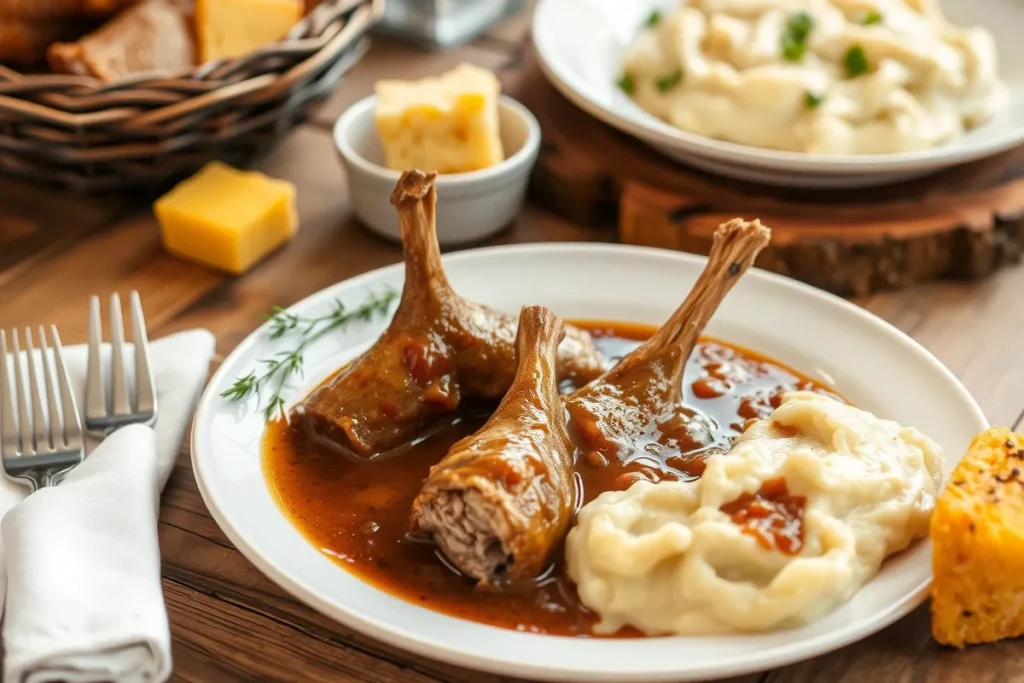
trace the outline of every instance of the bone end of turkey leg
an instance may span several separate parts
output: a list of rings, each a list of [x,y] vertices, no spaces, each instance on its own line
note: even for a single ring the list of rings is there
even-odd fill
[[[437,176],[436,172],[426,172],[415,169],[411,169],[403,172],[392,193],[390,200],[393,205],[398,206],[411,202],[415,202],[423,200],[433,187]]]
[[[713,244],[709,257],[709,267],[717,259],[722,259],[723,265],[727,266],[728,277],[735,279],[740,276],[752,265],[758,254],[770,241],[771,230],[756,219],[751,221],[735,218],[719,226],[715,231]]]
[[[668,322],[640,348],[656,349],[676,346],[685,350],[684,356],[688,356],[699,336],[728,293],[740,278],[753,264],[757,256],[770,241],[771,231],[758,220],[750,221],[737,218],[722,224],[716,229],[706,265],[681,306],[673,313]]]

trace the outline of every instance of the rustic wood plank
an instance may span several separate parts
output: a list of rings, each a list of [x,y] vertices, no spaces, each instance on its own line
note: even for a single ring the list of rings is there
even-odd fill
[[[516,46],[483,38],[449,50],[434,51],[384,36],[374,36],[370,51],[350,72],[333,95],[313,117],[313,124],[330,128],[335,121],[350,105],[372,93],[374,83],[381,78],[415,79],[438,74],[466,61],[482,67],[497,70],[507,61]]]
[[[950,282],[932,283],[901,292],[883,293],[856,301],[909,334],[928,348],[958,376],[979,403],[992,423],[1000,426],[1018,423],[1024,403],[1024,355],[1024,308],[1021,304],[1021,294],[1024,290],[1024,267],[1016,266],[979,282]]]
[[[378,683],[437,683],[443,680],[375,656],[346,647],[336,640],[318,637],[246,607],[232,604],[191,589],[173,580],[164,580],[164,594],[170,613],[176,676],[181,680],[216,681],[222,682],[255,680],[289,682],[299,680],[310,683],[344,680]]]
[[[130,211],[135,202],[123,197],[85,198],[62,196],[57,200],[52,192],[14,181],[0,181],[0,270],[0,285],[29,271],[35,264],[44,263],[82,238]]]
[[[895,683],[1018,683],[1024,680],[1024,649],[1018,640],[1004,641],[996,644],[972,647],[962,651],[940,646],[930,637],[929,612],[926,604],[894,625],[856,644],[830,655],[780,669],[768,676],[765,683],[808,683],[822,681],[833,683],[860,683],[864,681]]]
[[[163,252],[153,218],[146,214],[137,214],[118,225],[91,236],[84,236],[74,248],[42,260],[17,278],[0,285],[0,297],[4,302],[3,323],[10,326],[58,323],[65,343],[85,342],[88,298],[94,294],[106,295],[117,290],[124,295],[133,288],[139,291],[146,306],[148,320],[156,328],[220,279],[220,275],[178,260]]]
[[[1,323],[12,326],[57,322],[67,343],[84,342],[88,296],[137,289],[143,300],[152,334],[157,335],[166,327],[173,330],[189,326],[177,324],[177,314],[224,282],[249,282],[288,253],[287,270],[275,269],[276,277],[301,288],[303,279],[288,275],[296,269],[306,269],[304,261],[324,247],[323,239],[330,239],[333,251],[321,254],[321,263],[331,268],[332,253],[350,248],[345,239],[337,240],[337,228],[350,218],[342,173],[330,146],[328,132],[308,126],[300,128],[283,140],[276,150],[258,163],[257,168],[275,177],[291,180],[298,185],[297,199],[301,229],[295,240],[244,276],[236,278],[172,257],[161,248],[157,223],[148,206],[108,229],[80,237],[74,249],[54,254],[18,277],[0,285],[0,300],[4,301]],[[381,245],[374,237],[362,233],[364,247],[360,253],[372,262],[369,250]],[[259,282],[270,300],[277,286],[263,277]],[[313,290],[303,289],[295,294],[295,299]],[[379,262],[393,258],[385,254]],[[258,320],[253,313],[248,321]]]

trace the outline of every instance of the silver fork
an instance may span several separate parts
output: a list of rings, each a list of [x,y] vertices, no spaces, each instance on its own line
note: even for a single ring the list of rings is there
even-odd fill
[[[97,296],[91,298],[88,339],[88,362],[86,388],[85,426],[88,433],[103,438],[125,425],[138,423],[151,425],[156,421],[157,403],[150,361],[147,334],[139,293],[133,291],[130,298],[130,310],[135,366],[135,392],[130,392],[125,368],[123,349],[125,341],[120,298],[115,292],[110,299],[110,377],[109,382],[111,398],[108,404],[102,368],[100,349],[102,344],[100,302]]]
[[[81,419],[64,361],[62,348],[56,326],[50,326],[53,346],[52,363],[43,327],[38,328],[43,377],[39,377],[30,328],[24,329],[27,373],[23,369],[18,332],[12,329],[13,354],[8,355],[7,335],[0,329],[0,453],[7,476],[27,482],[33,491],[56,483],[63,474],[83,461],[84,455],[84,439]],[[14,370],[12,375],[8,369],[9,358]],[[44,394],[47,408],[44,413]],[[12,392],[12,379],[16,386]]]

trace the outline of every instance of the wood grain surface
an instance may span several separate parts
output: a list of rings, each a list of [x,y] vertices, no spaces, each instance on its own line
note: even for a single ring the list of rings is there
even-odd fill
[[[447,53],[428,53],[381,38],[316,119],[292,134],[257,165],[260,170],[297,183],[301,231],[292,243],[244,277],[229,277],[174,259],[160,249],[156,222],[143,198],[84,200],[0,182],[0,328],[56,322],[67,344],[85,341],[86,301],[90,295],[139,289],[152,325],[151,337],[201,325],[216,333],[219,359],[259,324],[259,315],[273,304],[287,305],[325,286],[400,259],[399,248],[368,233],[351,215],[345,181],[329,136],[332,119],[350,103],[370,93],[375,78],[435,72],[464,59],[496,69],[516,58],[528,23],[518,16],[469,45]],[[163,499],[160,526],[166,596],[171,618],[176,681],[228,683],[236,681],[350,681],[362,683],[509,683],[511,679],[459,669],[404,653],[343,628],[289,597],[238,553],[210,517],[194,483],[188,452],[184,447]],[[964,381],[994,423],[1016,425],[1024,418],[1024,268],[1012,267],[984,281],[931,284],[854,300],[925,344]],[[1006,683],[1024,680],[1024,643],[1011,642],[957,653],[937,647],[929,637],[927,613],[920,611],[858,644],[808,662],[739,679],[743,683],[897,681],[939,683]],[[614,231],[580,227],[530,205],[515,224],[487,244],[535,241],[613,240]]]

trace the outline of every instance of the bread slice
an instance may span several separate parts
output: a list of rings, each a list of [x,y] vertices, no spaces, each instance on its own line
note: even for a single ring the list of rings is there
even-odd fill
[[[1024,634],[1024,437],[1005,429],[990,429],[977,436],[939,497],[931,523],[933,548],[932,625],[933,636],[940,643],[960,647],[967,644],[991,642]]]
[[[72,43],[54,43],[47,52],[48,60],[54,72],[78,75],[90,75],[105,81],[113,81],[136,74],[150,72],[174,72],[188,69],[195,65],[195,47],[187,8],[178,0],[145,0],[124,11],[95,31]]]

